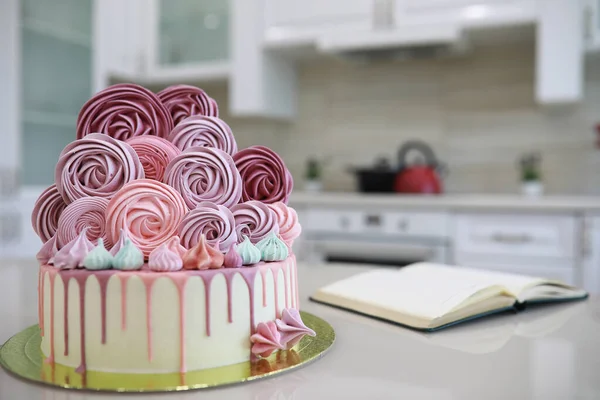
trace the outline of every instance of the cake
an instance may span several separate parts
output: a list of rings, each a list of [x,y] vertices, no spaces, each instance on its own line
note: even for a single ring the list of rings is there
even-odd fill
[[[55,183],[44,191],[37,201],[32,214],[32,225],[42,242],[37,258],[39,262],[39,324],[45,361],[83,373],[89,371],[129,374],[189,372],[258,360],[295,347],[304,336],[316,333],[304,325],[300,316],[297,265],[291,246],[302,230],[295,211],[286,204],[293,187],[292,177],[279,155],[265,146],[253,146],[239,150],[230,127],[218,117],[218,104],[201,89],[185,85],[172,86],[156,94],[135,84],[116,84],[94,95],[80,110],[75,139],[64,148],[56,162]]]

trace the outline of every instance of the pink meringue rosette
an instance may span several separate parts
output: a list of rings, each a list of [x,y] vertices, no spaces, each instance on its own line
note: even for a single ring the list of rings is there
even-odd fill
[[[288,206],[282,202],[277,202],[272,204],[268,204],[268,206],[275,214],[278,224],[280,238],[291,248],[295,239],[299,237],[301,233],[301,226],[298,220],[297,212],[293,208]]]
[[[287,204],[291,192],[293,188],[293,180],[291,175],[280,156],[270,149],[264,146],[252,146],[237,152],[234,156],[235,164],[242,178],[243,184],[242,201],[257,200],[266,203],[274,203],[279,201]]]
[[[61,152],[55,171],[55,180],[57,188],[64,200],[68,204],[79,198],[91,196],[110,199],[124,184],[144,177],[144,171],[139,159],[133,148],[124,142],[116,140],[106,135],[95,133],[70,143]]]
[[[182,152],[172,143],[165,139],[154,136],[137,136],[131,138],[126,141],[134,150],[138,156],[144,171],[145,178],[163,181],[166,168],[171,160]]]
[[[231,208],[234,217],[238,243],[242,242],[244,237],[248,237],[251,242],[255,244],[265,238],[271,233],[279,234],[279,227],[275,213],[267,205],[257,201],[248,201],[246,202],[237,204]]]
[[[170,142],[183,151],[191,147],[210,147],[222,150],[232,156],[237,152],[237,144],[231,129],[225,122],[217,117],[196,115],[184,119],[173,129],[168,138]]]
[[[237,242],[237,236],[235,228],[235,222],[233,214],[227,207],[209,202],[202,202],[194,209],[187,213],[179,227],[179,233],[182,245],[186,248],[192,248],[199,242],[202,235],[204,235],[209,245],[214,246],[219,242],[219,250],[226,252],[228,248]]]
[[[190,116],[197,115],[201,115],[218,117],[218,106],[216,101],[210,97],[200,88],[188,85],[173,85],[164,89],[157,94],[160,99],[171,115],[175,125],[177,125],[184,119]]]
[[[194,147],[186,150],[172,160],[165,173],[165,182],[179,192],[190,209],[194,209],[199,204],[205,200],[219,205],[230,207],[238,203],[242,193],[242,183],[241,178],[230,155],[219,149],[203,147]]]
[[[177,234],[177,230],[185,214],[188,210],[181,196],[177,191],[163,183],[147,179],[139,179],[124,185],[110,201],[107,207],[106,222],[108,237],[113,243],[117,243],[122,230],[126,228],[126,234],[134,245],[141,250],[146,260],[154,249],[167,242]]]
[[[285,345],[288,350],[296,344],[306,335],[314,337],[316,335],[315,331],[307,327],[304,323],[298,310],[293,308],[287,308],[282,311],[282,318],[275,321],[277,328],[281,335],[281,343]]]
[[[262,322],[257,325],[256,332],[250,338],[252,344],[251,351],[255,356],[267,357],[277,350],[284,350],[285,346],[281,342],[281,336],[274,321],[268,321],[266,322]]]
[[[39,236],[43,243],[47,242],[56,234],[59,218],[66,206],[66,204],[56,186],[57,185],[52,185],[43,191],[42,193],[36,201],[31,216],[31,222],[35,233]]]
[[[94,245],[88,240],[85,230],[84,230],[75,238],[55,253],[53,260],[54,266],[60,269],[73,269],[83,267],[83,261],[88,253],[94,249]]]
[[[151,135],[166,138],[174,126],[171,115],[160,100],[154,93],[143,87],[135,84],[117,84],[100,91],[85,103],[80,112],[77,121],[77,138],[80,139],[89,134],[99,132],[119,140],[126,140],[134,136]]]
[[[56,237],[57,245],[59,249],[77,237],[85,229],[87,238],[95,245],[101,237],[106,247],[111,249],[112,243],[106,232],[106,221],[105,219],[106,211],[109,201],[101,197],[85,197],[76,200],[67,206],[59,218]]]

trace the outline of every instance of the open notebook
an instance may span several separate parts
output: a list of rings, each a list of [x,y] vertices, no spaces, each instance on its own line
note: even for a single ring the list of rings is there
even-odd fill
[[[528,304],[574,300],[587,298],[586,292],[560,282],[541,278],[454,266],[426,263],[418,263],[398,269],[380,269],[356,275],[321,288],[311,296],[312,300],[421,330],[432,331],[462,322],[494,313],[510,310],[520,311]]]

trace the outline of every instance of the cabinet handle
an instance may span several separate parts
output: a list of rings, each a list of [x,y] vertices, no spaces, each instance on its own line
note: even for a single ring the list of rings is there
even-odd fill
[[[593,38],[593,22],[594,14],[592,9],[590,5],[587,5],[584,9],[584,35],[585,39],[589,42],[591,42]]]
[[[506,244],[520,244],[527,243],[532,241],[532,237],[526,234],[518,235],[514,235],[498,233],[495,233],[491,236],[493,241]]]
[[[409,221],[406,219],[404,219],[399,221],[398,226],[399,230],[404,231],[408,230],[409,225]]]

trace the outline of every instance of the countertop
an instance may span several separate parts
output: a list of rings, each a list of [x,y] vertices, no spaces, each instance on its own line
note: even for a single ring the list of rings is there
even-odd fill
[[[299,268],[302,309],[328,320],[336,330],[337,340],[330,352],[314,363],[293,372],[247,384],[212,390],[166,394],[144,395],[144,399],[327,399],[556,399],[600,399],[600,333],[600,299],[591,298],[584,302],[551,306],[481,320],[432,334],[422,334],[407,329],[310,302],[306,297],[320,286],[368,269],[364,266],[302,264]],[[37,322],[36,294],[37,274],[36,261],[4,262],[0,267],[0,344],[19,331]],[[32,384],[15,379],[0,368],[0,399],[51,399],[56,400],[105,399],[129,396],[66,391]]]
[[[518,195],[488,195],[466,194],[462,195],[454,194],[432,195],[376,194],[349,192],[324,192],[320,193],[300,192],[293,192],[288,203],[296,208],[312,206],[348,207],[399,208],[453,210],[496,210],[519,211],[580,212],[600,212],[600,196],[551,196],[529,197]]]

